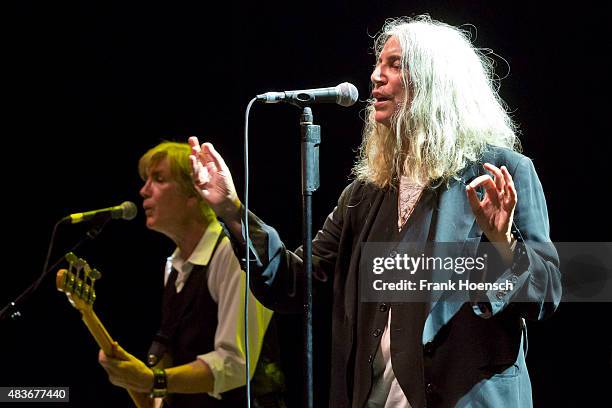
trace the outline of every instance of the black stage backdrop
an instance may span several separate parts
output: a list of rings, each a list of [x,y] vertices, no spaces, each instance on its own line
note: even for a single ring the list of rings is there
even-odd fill
[[[53,224],[67,214],[119,204],[126,199],[140,204],[137,160],[143,152],[162,140],[185,141],[190,134],[215,143],[233,171],[238,190],[243,188],[242,143],[245,105],[255,95],[266,91],[331,86],[347,80],[357,85],[363,102],[369,92],[369,75],[374,62],[370,36],[378,31],[387,17],[428,13],[434,18],[472,30],[476,46],[490,48],[507,61],[497,58],[497,73],[502,79],[500,92],[521,127],[525,154],[533,158],[547,195],[553,241],[610,241],[609,103],[609,24],[602,10],[585,2],[566,3],[467,1],[430,2],[422,1],[229,2],[75,1],[52,2],[23,0],[7,2],[1,18],[5,33],[2,50],[3,142],[3,227],[5,260],[0,287],[0,307],[12,300],[40,274]],[[54,271],[21,309],[21,319],[0,322],[0,386],[70,386],[70,407],[127,406],[128,394],[110,384],[97,361],[97,348],[64,296],[54,290]],[[536,407],[597,406],[608,400],[611,375],[610,304],[562,304],[557,314],[546,322],[530,323],[529,365]],[[166,238],[146,230],[142,213],[133,221],[112,221],[98,238],[78,251],[105,274],[97,286],[98,298],[95,309],[113,336],[129,351],[142,359],[157,324],[162,266],[173,245]],[[299,112],[294,106],[255,106],[251,115],[251,209],[278,230],[291,248],[300,243]],[[315,106],[315,122],[322,126],[321,187],[314,197],[315,228],[319,227],[347,182],[360,139],[364,102],[350,108]],[[283,322],[283,359],[288,370],[291,406],[301,405],[299,319],[286,317]],[[86,232],[84,225],[60,228],[52,260],[58,257]]]

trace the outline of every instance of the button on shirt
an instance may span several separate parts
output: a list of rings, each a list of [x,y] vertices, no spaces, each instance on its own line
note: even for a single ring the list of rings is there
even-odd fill
[[[214,350],[197,357],[209,366],[214,377],[213,397],[221,398],[220,393],[245,385],[245,373],[244,304],[245,275],[242,271],[227,237],[222,238],[211,260],[212,252],[223,227],[216,221],[209,225],[190,257],[186,260],[181,257],[178,247],[167,260],[165,269],[164,284],[166,284],[173,268],[177,270],[176,289],[177,293],[181,291],[191,272],[194,265],[208,265],[207,274],[207,284],[211,296],[218,306],[217,316],[218,324],[215,334]],[[249,337],[251,378],[255,370],[260,353],[264,335],[273,313],[258,302],[249,291]]]

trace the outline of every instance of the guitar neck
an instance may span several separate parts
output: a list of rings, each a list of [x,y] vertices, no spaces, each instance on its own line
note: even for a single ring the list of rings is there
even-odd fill
[[[114,354],[112,344],[113,340],[108,332],[95,313],[91,308],[90,310],[82,311],[82,319],[91,334],[94,338],[99,347],[103,350],[106,355],[111,356]]]
[[[113,344],[113,340],[93,310],[92,306],[95,295],[93,287],[94,281],[100,277],[100,273],[94,269],[93,271],[83,259],[77,258],[74,254],[70,253],[65,256],[70,265],[70,270],[60,269],[56,275],[56,286],[58,290],[64,292],[74,307],[80,311],[83,321],[86,326],[98,345],[108,357],[114,356]],[[152,408],[154,404],[152,399],[145,393],[133,391],[128,389],[127,391],[137,408]]]
[[[81,311],[82,319],[84,323],[100,348],[102,349],[107,356],[111,356],[114,354],[112,345],[114,341],[93,310],[94,309],[88,309],[90,310]],[[151,408],[153,405],[153,400],[149,398],[146,394],[127,389],[129,394],[137,408]]]

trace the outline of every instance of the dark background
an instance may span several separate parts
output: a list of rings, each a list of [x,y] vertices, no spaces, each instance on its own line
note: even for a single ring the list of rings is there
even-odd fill
[[[502,78],[500,92],[522,130],[523,152],[534,160],[548,200],[553,241],[610,241],[609,114],[609,23],[602,9],[584,2],[566,3],[467,1],[427,2],[423,1],[219,2],[79,1],[50,2],[22,0],[6,2],[7,12],[2,13],[3,39],[2,55],[3,139],[3,221],[5,260],[0,288],[0,308],[13,299],[40,275],[53,224],[67,214],[115,205],[127,199],[140,204],[137,160],[146,150],[162,140],[185,141],[190,134],[214,143],[231,167],[238,190],[243,188],[242,144],[245,106],[253,96],[266,91],[331,86],[347,80],[358,86],[362,102],[369,94],[369,77],[374,61],[371,38],[388,17],[425,13],[453,25],[466,25],[478,47],[491,48],[509,63],[497,57],[496,73]],[[127,406],[127,393],[111,385],[97,362],[97,347],[64,296],[54,290],[53,271],[30,300],[21,306],[21,319],[0,322],[0,386],[70,386],[71,407]],[[607,405],[612,363],[610,304],[562,304],[554,318],[530,325],[528,361],[536,407]],[[97,285],[98,300],[94,308],[114,338],[128,350],[142,359],[157,326],[162,264],[174,247],[165,237],[146,230],[142,213],[134,221],[112,221],[98,238],[77,252],[105,274]],[[290,248],[300,243],[299,112],[294,106],[254,106],[251,116],[251,208],[266,222],[277,228]],[[347,181],[360,139],[364,102],[350,108],[315,106],[315,122],[322,126],[321,187],[314,197],[315,228],[321,225]],[[299,379],[299,322],[286,318],[284,325],[285,361],[289,367],[292,404],[301,401]],[[58,229],[53,261],[84,235],[86,226],[78,225]]]

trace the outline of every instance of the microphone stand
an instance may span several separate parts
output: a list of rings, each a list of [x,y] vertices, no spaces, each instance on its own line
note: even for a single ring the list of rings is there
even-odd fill
[[[13,301],[9,302],[4,308],[0,310],[0,322],[9,317],[13,320],[16,320],[22,316],[20,311],[18,305],[25,302],[36,290],[42,281],[50,271],[54,270],[64,259],[62,255],[52,266],[47,268],[47,265],[55,237],[55,233],[58,226],[66,221],[65,217],[55,224],[49,245],[47,258],[43,267],[43,271],[40,277],[35,281]],[[85,236],[78,241],[68,252],[73,252],[88,240],[93,240],[98,236],[110,219],[109,217],[103,217],[98,220],[90,227]]]
[[[312,193],[320,187],[319,166],[320,125],[313,125],[312,108],[304,107],[300,118],[301,138],[301,148],[303,213],[303,260],[305,276],[304,307],[304,323],[306,371],[305,398],[307,402],[306,407],[313,408],[313,355],[312,318]]]

